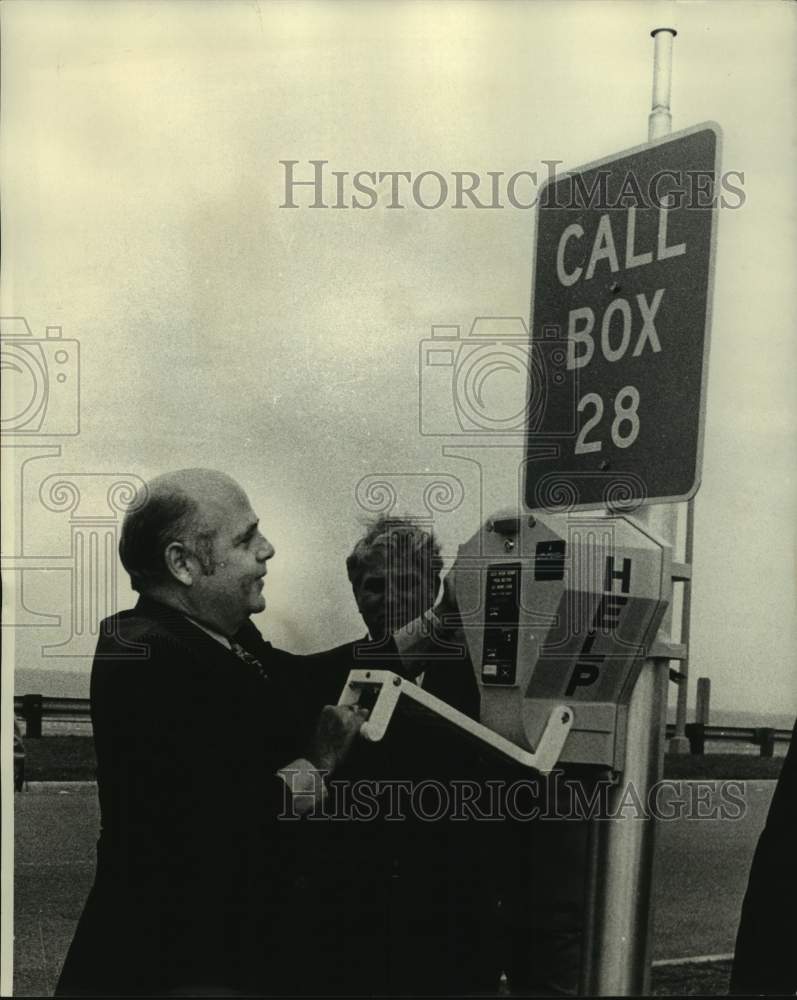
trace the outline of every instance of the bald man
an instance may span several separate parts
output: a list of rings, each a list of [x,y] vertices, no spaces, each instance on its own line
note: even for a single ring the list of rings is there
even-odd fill
[[[227,475],[194,468],[161,476],[146,485],[125,516],[120,541],[120,558],[140,599],[134,608],[104,620],[92,670],[91,699],[101,817],[96,877],[61,975],[56,995],[231,995],[296,991],[294,963],[308,957],[299,927],[285,925],[285,903],[293,893],[297,857],[307,846],[304,814],[325,796],[324,778],[344,759],[365,716],[360,710],[324,707],[310,739],[301,704],[303,660],[272,648],[248,619],[265,608],[264,587],[268,562],[275,554],[243,489]]]

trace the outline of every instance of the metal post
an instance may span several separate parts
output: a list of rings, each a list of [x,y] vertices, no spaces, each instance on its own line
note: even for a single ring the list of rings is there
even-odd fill
[[[775,737],[775,733],[774,729],[767,727],[756,729],[755,734],[756,742],[760,748],[760,757],[772,758],[774,755]]]
[[[705,724],[696,722],[687,724],[685,728],[686,734],[689,741],[690,751],[691,755],[697,755],[702,756],[705,752]]]
[[[671,118],[670,107],[673,40],[677,33],[675,29],[661,26],[650,33],[654,39],[654,65],[652,107],[648,123],[648,137],[651,141],[671,133]]]
[[[624,772],[609,798],[609,813],[619,818],[596,822],[598,842],[596,862],[599,876],[596,896],[591,954],[586,956],[590,978],[585,991],[587,995],[612,996],[644,995],[649,993],[649,950],[652,927],[652,881],[655,829],[655,819],[647,814],[650,789],[660,777],[663,753],[668,677],[668,660],[653,659],[645,662],[633,692],[629,708]],[[646,812],[642,817],[637,812],[639,803]]]
[[[629,702],[623,771],[609,801],[610,814],[618,817],[598,824],[598,844],[591,862],[598,865],[597,889],[589,936],[592,954],[585,956],[585,975],[581,983],[588,994],[600,996],[649,994],[652,893],[655,821],[648,808],[649,791],[662,775],[670,660],[659,657],[645,661]],[[671,132],[670,102],[673,28],[658,28],[650,32],[654,40],[654,65],[652,107],[648,124],[648,138],[652,141]],[[673,505],[660,505],[639,510],[636,516],[676,552],[678,508]],[[672,627],[672,603],[660,631],[664,646]],[[639,805],[645,810],[644,816],[634,815]]]
[[[652,141],[667,135],[671,132],[672,118],[670,110],[673,42],[677,32],[674,28],[659,27],[650,31],[654,41],[654,58],[651,109],[648,120],[648,140]],[[638,512],[639,519],[658,534],[675,549],[678,521],[678,506],[671,504],[661,504],[654,507],[644,508]],[[672,608],[669,608],[662,629],[672,631]]]
[[[710,725],[710,693],[711,683],[709,678],[698,678],[697,684],[696,705],[696,713],[695,722],[705,725]]]
[[[21,713],[26,722],[26,738],[42,738],[43,701],[43,696],[40,694],[28,694],[23,696]]]
[[[680,640],[686,651],[686,655],[680,664],[681,678],[677,688],[677,703],[674,735],[669,742],[668,749],[670,753],[689,753],[690,746],[685,729],[687,719],[688,703],[689,647],[691,636],[691,607],[692,585],[691,570],[693,561],[694,541],[694,498],[687,504],[684,562],[690,569],[690,577],[683,582],[682,626]]]

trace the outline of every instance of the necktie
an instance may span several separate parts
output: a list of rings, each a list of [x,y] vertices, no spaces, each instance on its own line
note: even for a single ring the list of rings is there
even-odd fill
[[[269,681],[269,676],[264,666],[258,658],[249,652],[238,642],[231,641],[231,650],[237,657],[256,671],[261,680],[265,681]]]

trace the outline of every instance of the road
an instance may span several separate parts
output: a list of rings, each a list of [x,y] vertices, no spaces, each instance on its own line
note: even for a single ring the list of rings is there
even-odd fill
[[[698,818],[659,822],[654,879],[655,886],[653,960],[733,953],[740,909],[754,850],[764,825],[775,785],[774,781],[744,781],[746,809],[744,817],[738,820]],[[693,787],[695,782],[683,782]]]
[[[15,886],[15,996],[50,996],[93,876],[98,814],[94,785],[40,785],[15,796],[16,881]],[[740,908],[753,851],[763,825],[774,788],[773,781],[744,782],[746,807],[742,819],[681,818],[659,823],[656,855],[653,960],[732,953]],[[695,785],[684,781],[682,798]]]

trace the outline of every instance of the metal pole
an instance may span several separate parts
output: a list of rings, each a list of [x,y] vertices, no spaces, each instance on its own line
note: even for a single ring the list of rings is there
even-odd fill
[[[670,110],[673,42],[677,32],[673,27],[656,27],[650,33],[654,40],[653,79],[651,105],[648,121],[648,140],[652,141],[665,136],[671,132],[672,118]],[[671,545],[674,553],[677,539],[678,517],[678,506],[673,504],[660,504],[654,507],[643,507],[638,513],[639,519]],[[661,629],[672,632],[672,607],[669,608]]]
[[[663,753],[668,677],[668,660],[656,658],[645,662],[634,689],[629,707],[624,772],[609,796],[609,814],[619,818],[596,821],[598,842],[596,862],[599,874],[591,955],[587,957],[590,978],[585,991],[587,995],[602,996],[644,995],[649,993],[649,951],[652,928],[652,886],[655,822],[648,809],[649,791],[660,776]],[[638,803],[646,812],[638,815]]]
[[[650,35],[654,38],[654,62],[652,108],[648,122],[648,137],[650,141],[671,133],[671,118],[670,107],[673,40],[677,33],[674,28],[661,27],[653,30]]]
[[[678,685],[675,730],[668,747],[670,753],[687,753],[690,749],[689,741],[686,736],[685,729],[687,720],[688,704],[689,648],[691,636],[691,595],[692,581],[691,577],[683,582],[682,624],[680,641],[686,650],[686,655],[680,664],[681,679]],[[686,519],[686,531],[684,561],[691,569],[693,562],[694,538],[694,499],[688,501]]]
[[[696,707],[696,714],[695,721],[700,724],[706,725],[710,725],[710,689],[711,683],[709,678],[700,677],[697,682]]]
[[[636,683],[628,708],[623,772],[609,799],[610,814],[618,817],[598,823],[598,844],[592,862],[598,865],[597,891],[589,938],[592,953],[584,958],[588,994],[600,996],[649,994],[652,893],[655,821],[648,808],[649,791],[662,775],[670,660],[659,657],[646,660]],[[672,44],[677,31],[671,28],[658,28],[650,32],[654,40],[654,65],[652,107],[648,124],[650,142],[671,132],[670,96],[671,86]],[[636,515],[675,552],[677,540],[677,506],[663,505],[642,508]],[[672,603],[659,632],[663,638],[672,630]],[[637,802],[645,811],[643,816],[635,815]],[[631,801],[630,813],[620,808]]]
[[[654,58],[651,109],[648,120],[648,141],[666,136],[671,132],[672,118],[670,109],[672,74],[673,41],[678,31],[670,27],[657,27],[650,32],[654,42]],[[651,507],[643,507],[638,513],[639,519],[650,528],[672,547],[674,559],[677,545],[679,506],[674,504],[661,504]],[[676,718],[676,733],[671,746],[672,751],[686,751],[686,743],[684,731],[688,690],[688,661],[678,665],[679,672],[684,675],[678,689],[678,706]],[[683,594],[681,642],[688,642],[689,632],[690,591],[688,580]],[[684,562],[691,567],[693,513],[691,500],[687,510],[686,539]],[[673,609],[671,605],[662,624],[662,632],[668,632],[672,636]],[[682,729],[677,728],[680,720]]]
[[[42,738],[43,696],[40,694],[29,694],[23,696],[23,703],[21,713],[26,722],[26,730],[25,734],[26,738]]]
[[[654,39],[654,66],[652,99],[648,125],[648,137],[651,141],[671,133],[672,120],[670,112],[673,40],[677,33],[675,29],[662,27],[654,29],[651,34]],[[678,686],[675,731],[669,746],[670,752],[687,752],[689,745],[685,733],[688,698],[688,673],[689,669],[688,650],[690,638],[691,603],[691,579],[686,579],[683,584],[682,625],[680,641],[687,648],[687,656],[680,664],[681,681]],[[694,516],[694,500],[690,500],[687,506],[684,563],[691,568],[693,555]],[[671,515],[673,522],[671,526],[659,525],[659,531],[674,544],[677,521],[677,509],[673,507]]]

